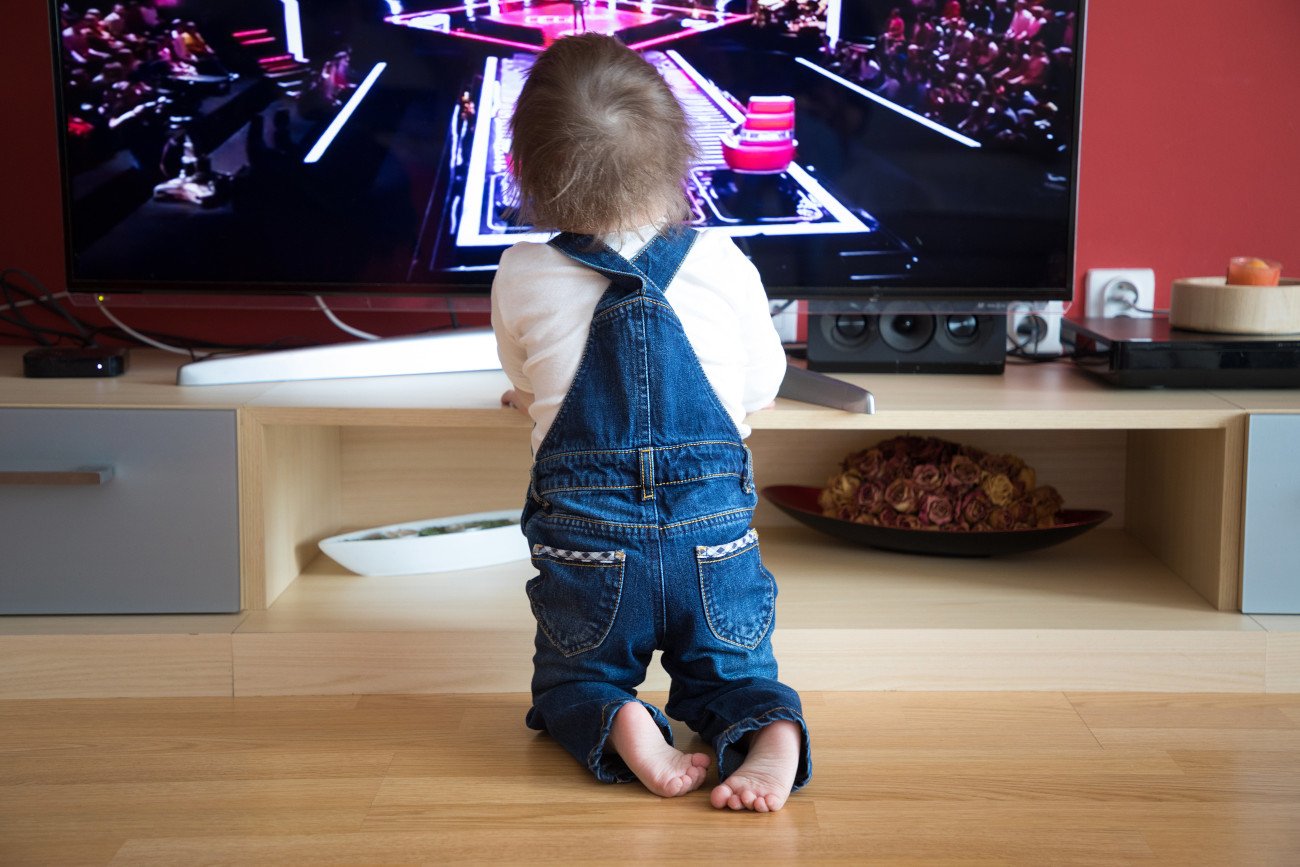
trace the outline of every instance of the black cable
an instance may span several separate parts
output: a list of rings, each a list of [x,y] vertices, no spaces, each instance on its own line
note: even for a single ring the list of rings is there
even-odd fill
[[[76,328],[83,340],[88,340],[89,336],[86,324],[66,311],[59,303],[53,292],[31,273],[21,268],[11,267],[0,271],[0,282],[6,287],[11,287],[24,294],[42,309],[60,316]],[[28,289],[13,282],[10,278],[10,274],[16,274],[40,290],[41,296],[34,294]]]
[[[21,291],[21,287],[16,286],[7,280],[0,280],[0,289],[6,302],[6,309],[4,313],[0,313],[0,320],[6,323],[24,330],[28,336],[43,346],[51,346],[52,342],[45,337],[45,329],[29,321],[23,313],[18,301],[14,297],[14,290]]]
[[[10,335],[23,339],[35,340],[39,345],[49,347],[57,345],[65,338],[84,348],[88,345],[75,333],[44,326],[35,326],[28,328],[15,322],[7,317],[0,316],[0,320],[10,325],[17,325],[25,330],[22,334]],[[45,335],[52,335],[59,339],[51,340]]]
[[[1008,351],[1007,356],[1008,362],[1017,365],[1033,365],[1051,363],[1060,363],[1072,360],[1069,356],[1063,355],[1029,355],[1020,353],[1013,351]]]
[[[11,266],[0,271],[0,289],[13,315],[0,310],[0,321],[19,329],[19,333],[0,331],[0,336],[16,339],[31,339],[43,346],[51,346],[64,339],[74,341],[83,347],[96,346],[100,337],[144,347],[148,345],[116,325],[97,325],[85,321],[66,310],[57,297],[39,280],[23,269]],[[212,350],[205,357],[321,345],[319,341],[305,339],[303,335],[290,335],[278,338],[266,343],[232,344],[152,330],[134,329],[146,337],[175,344],[185,349],[193,360],[198,350]],[[13,293],[19,293],[30,303],[67,321],[76,331],[70,331],[29,321],[23,314]],[[436,333],[460,328],[455,309],[449,309],[451,324],[438,326],[420,333]],[[11,280],[11,275],[18,275],[40,290],[40,294]]]
[[[50,341],[45,335],[53,335],[58,338],[67,338],[79,343],[83,346],[87,345],[86,339],[80,334],[48,326],[35,324],[26,319],[21,313],[11,316],[5,313],[0,313],[0,321],[18,328],[22,329],[23,333],[18,337],[33,340],[42,346],[52,346],[59,341]],[[3,293],[8,301],[13,305],[12,297],[7,290]]]

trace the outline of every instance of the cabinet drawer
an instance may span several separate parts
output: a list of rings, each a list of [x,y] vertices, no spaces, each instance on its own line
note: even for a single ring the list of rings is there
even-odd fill
[[[1251,415],[1249,422],[1248,458],[1246,478],[1242,600],[1242,612],[1300,614],[1300,502],[1300,415]]]
[[[240,599],[235,410],[140,410],[0,409],[0,533],[4,540],[0,557],[0,614],[144,613],[238,612]]]

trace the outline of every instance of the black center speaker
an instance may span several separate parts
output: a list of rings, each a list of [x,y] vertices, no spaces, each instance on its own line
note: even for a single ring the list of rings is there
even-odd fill
[[[976,313],[945,309],[941,304],[929,308],[910,302],[906,304],[885,305],[876,312],[859,312],[852,309],[814,314],[809,317],[807,337],[808,367],[814,370],[836,372],[946,373],[1000,374],[1004,371],[1006,352],[1006,313]]]

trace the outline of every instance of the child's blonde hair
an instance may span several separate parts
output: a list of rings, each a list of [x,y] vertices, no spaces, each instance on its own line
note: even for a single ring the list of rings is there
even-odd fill
[[[655,68],[612,36],[589,33],[559,39],[538,57],[520,93],[510,125],[512,169],[519,187],[521,217],[536,227],[595,235],[634,228],[659,219],[683,221],[688,213],[684,186],[695,153],[685,112]]]

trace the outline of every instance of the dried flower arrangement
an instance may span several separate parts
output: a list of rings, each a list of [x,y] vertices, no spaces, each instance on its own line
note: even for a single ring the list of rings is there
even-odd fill
[[[839,473],[829,479],[818,500],[823,515],[847,521],[884,527],[958,532],[1016,530],[1055,527],[1063,502],[1058,492],[1050,486],[1038,486],[1035,470],[1015,455],[991,453],[933,437],[898,436],[845,457]]]

